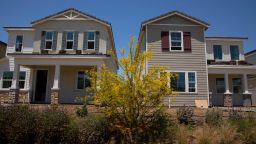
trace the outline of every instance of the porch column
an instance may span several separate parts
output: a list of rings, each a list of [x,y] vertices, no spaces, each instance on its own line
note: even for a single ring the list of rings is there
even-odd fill
[[[59,96],[60,90],[59,86],[60,76],[60,65],[55,65],[55,72],[54,77],[53,88],[51,88],[51,104],[59,104]]]
[[[19,78],[20,66],[19,64],[15,64],[14,67],[12,82],[12,83],[9,93],[9,103],[16,103],[18,102],[19,92]]]
[[[225,90],[226,88],[225,93],[226,94],[231,94],[230,90],[229,89],[229,82],[228,73],[225,73],[225,79],[224,77],[225,85]]]
[[[229,89],[229,82],[228,73],[225,73],[224,76],[225,86],[225,90],[226,88],[224,95],[224,106],[227,107],[231,107],[233,105],[232,98],[232,94]]]
[[[243,74],[243,78],[244,88],[244,94],[250,94],[248,90],[248,85],[247,78],[247,74]]]

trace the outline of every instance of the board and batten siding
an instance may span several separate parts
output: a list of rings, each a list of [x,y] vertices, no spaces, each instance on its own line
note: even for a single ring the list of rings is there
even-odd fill
[[[185,26],[189,24],[191,25],[195,23],[190,22],[179,17],[173,16],[175,17],[167,18],[152,25],[147,25],[147,50],[153,52],[153,58],[147,62],[148,70],[152,66],[156,64],[161,64],[159,65],[167,66],[169,71],[196,71],[197,75],[197,93],[181,93],[177,96],[175,98],[171,98],[171,105],[174,106],[183,106],[181,105],[195,106],[195,100],[208,100],[208,86],[207,81],[208,75],[207,70],[205,49],[204,36],[204,31],[203,27],[199,26]],[[192,48],[191,52],[170,52],[162,51],[161,40],[161,31],[177,31],[190,32],[191,36],[191,44]],[[164,104],[169,104],[169,99],[167,96],[164,100]],[[174,25],[157,25],[162,23],[167,24],[176,24]]]

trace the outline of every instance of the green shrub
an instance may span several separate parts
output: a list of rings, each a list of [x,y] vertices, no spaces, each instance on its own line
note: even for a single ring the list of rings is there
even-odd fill
[[[81,107],[83,108],[78,108],[76,112],[77,116],[82,117],[88,116],[86,115],[88,114],[87,105],[85,104]]]
[[[221,110],[214,109],[212,110],[207,110],[205,118],[205,122],[211,125],[216,126],[220,126],[222,122],[222,120],[223,114]]]
[[[98,114],[92,114],[94,115],[89,115],[82,124],[82,128],[81,130],[80,137],[81,143],[92,144],[96,144],[106,143],[110,138],[110,133],[108,127],[109,129],[109,123],[105,116]]]
[[[44,111],[40,116],[38,121],[38,125],[37,130],[39,134],[38,137],[38,143],[60,143],[65,136],[65,133],[68,127],[69,123],[69,118],[64,112],[56,110],[57,109],[51,109]]]
[[[188,124],[192,119],[194,113],[193,108],[184,106],[183,107],[179,107],[177,111],[177,118],[180,124]]]
[[[229,111],[229,120],[238,120],[243,119],[243,117],[239,112],[239,111],[233,109]]]

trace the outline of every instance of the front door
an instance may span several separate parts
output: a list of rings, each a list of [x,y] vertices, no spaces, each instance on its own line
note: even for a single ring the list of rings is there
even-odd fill
[[[242,83],[241,78],[233,78],[232,81],[232,90],[233,94],[232,96],[233,106],[242,106],[243,104],[243,96],[242,91],[243,93],[242,88]]]
[[[42,102],[43,104],[45,101],[46,96],[47,90],[46,92],[47,86],[47,77],[48,71],[46,70],[37,70],[36,77],[36,85],[35,90],[34,101],[40,103]]]

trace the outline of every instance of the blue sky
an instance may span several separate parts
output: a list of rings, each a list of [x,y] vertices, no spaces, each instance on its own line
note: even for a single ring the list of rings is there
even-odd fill
[[[141,22],[148,19],[170,11],[177,10],[181,11],[205,21],[211,24],[210,28],[205,33],[206,36],[245,36],[249,38],[245,43],[245,51],[247,52],[256,48],[256,0],[126,0],[128,1],[122,0],[1,0],[0,9],[0,27],[9,26],[30,26],[30,22],[51,14],[71,7],[75,8],[108,21],[112,24],[116,48],[128,47],[128,42],[131,36],[138,36],[140,26]],[[0,40],[7,42],[7,34],[2,28],[0,31]]]

